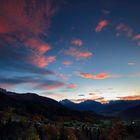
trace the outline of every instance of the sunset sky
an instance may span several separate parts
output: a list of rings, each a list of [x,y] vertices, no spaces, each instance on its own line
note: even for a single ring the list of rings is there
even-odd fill
[[[80,101],[88,99],[104,102],[104,101],[120,99],[129,100],[140,99],[140,0],[29,0],[0,0],[0,87],[5,88],[8,90],[21,93],[28,92],[33,92],[44,96],[53,98],[57,100],[68,99],[72,99],[75,101]]]

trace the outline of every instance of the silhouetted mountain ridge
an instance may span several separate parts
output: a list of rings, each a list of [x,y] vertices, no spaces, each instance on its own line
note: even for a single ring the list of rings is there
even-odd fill
[[[12,92],[7,91],[0,89],[0,110],[4,109],[5,108],[14,108],[15,111],[23,115],[23,114],[26,115],[41,115],[48,118],[53,120],[62,119],[66,119],[68,118],[82,120],[86,119],[88,117],[92,119],[94,119],[98,117],[100,117],[101,116],[96,114],[96,113],[84,111],[84,112],[79,111],[75,111],[71,109],[69,109],[60,103],[52,99],[46,97],[40,96],[36,94],[32,93],[28,93],[20,94]]]
[[[132,108],[137,106],[140,105],[140,100],[122,100],[110,101],[109,103],[103,104],[99,102],[92,100],[87,100],[79,103],[75,103],[67,100],[63,100],[61,101],[60,102],[60,103],[69,108],[77,110],[88,111],[93,111],[99,114],[107,116],[120,116],[121,112],[124,112],[125,110],[129,110],[129,108]]]

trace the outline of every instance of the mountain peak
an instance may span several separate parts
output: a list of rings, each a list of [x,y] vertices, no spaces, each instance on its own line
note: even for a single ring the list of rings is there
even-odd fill
[[[63,104],[74,104],[71,100],[67,99],[63,99],[65,100],[61,100],[60,103]]]

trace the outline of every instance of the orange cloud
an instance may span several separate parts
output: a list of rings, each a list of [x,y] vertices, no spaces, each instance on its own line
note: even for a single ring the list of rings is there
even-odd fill
[[[72,83],[66,86],[68,87],[66,88],[73,89],[77,88],[77,84]]]
[[[62,64],[67,65],[67,66],[72,64],[72,62],[70,61],[63,61]]]
[[[111,76],[107,73],[102,73],[95,75],[88,73],[80,73],[80,76],[84,78],[91,79],[106,79],[110,77]]]
[[[95,76],[89,73],[81,73],[80,76],[84,78],[90,79],[94,79],[95,77]]]
[[[106,27],[108,25],[108,21],[106,20],[101,20],[98,24],[95,30],[97,32],[103,31],[101,30]]]
[[[140,100],[140,95],[135,95],[133,96],[129,96],[121,97],[117,97],[121,100]]]
[[[91,57],[93,54],[91,52],[87,51],[80,51],[74,48],[69,48],[68,50],[64,52],[66,54],[74,57],[78,59],[83,59]]]
[[[79,46],[79,47],[83,45],[83,41],[80,39],[73,39],[71,42],[72,45]]]
[[[106,103],[108,101],[105,101],[104,97],[93,96],[90,100],[92,100],[97,101],[102,103]]]
[[[83,98],[81,99],[72,99],[70,100],[75,103],[79,103],[89,100],[84,98]]]

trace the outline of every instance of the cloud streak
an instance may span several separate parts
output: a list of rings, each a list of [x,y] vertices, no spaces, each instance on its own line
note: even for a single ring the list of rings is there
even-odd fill
[[[70,61],[66,61],[66,60],[62,62],[62,64],[68,66],[72,64],[72,62]]]
[[[90,79],[100,79],[98,80],[103,79],[111,78],[109,77],[111,76],[107,73],[102,73],[95,75],[88,73],[80,73],[79,76],[83,78]]]
[[[130,66],[133,66],[137,64],[134,62],[128,62],[129,67]]]
[[[77,59],[84,59],[89,58],[93,55],[92,52],[86,51],[81,51],[74,48],[69,48],[68,50],[64,51],[65,54],[73,57]]]
[[[120,24],[116,26],[116,28],[117,34],[115,35],[119,36],[123,34],[125,34],[129,37],[132,37],[133,33],[133,29],[127,25],[122,23],[120,23]]]
[[[67,86],[68,89],[74,89],[78,87],[77,84],[73,83],[69,84]]]
[[[134,96],[130,96],[120,97],[116,97],[119,98],[121,100],[140,100],[140,95],[132,95]]]
[[[13,87],[18,85],[27,84],[29,85],[27,87],[31,89],[42,90],[51,90],[59,88],[64,86],[65,84],[65,83],[53,80],[51,80],[38,76],[39,77],[35,76],[37,77],[25,76],[21,77],[17,76],[9,77],[0,76],[0,85],[3,86],[7,85],[9,86],[13,86]]]

